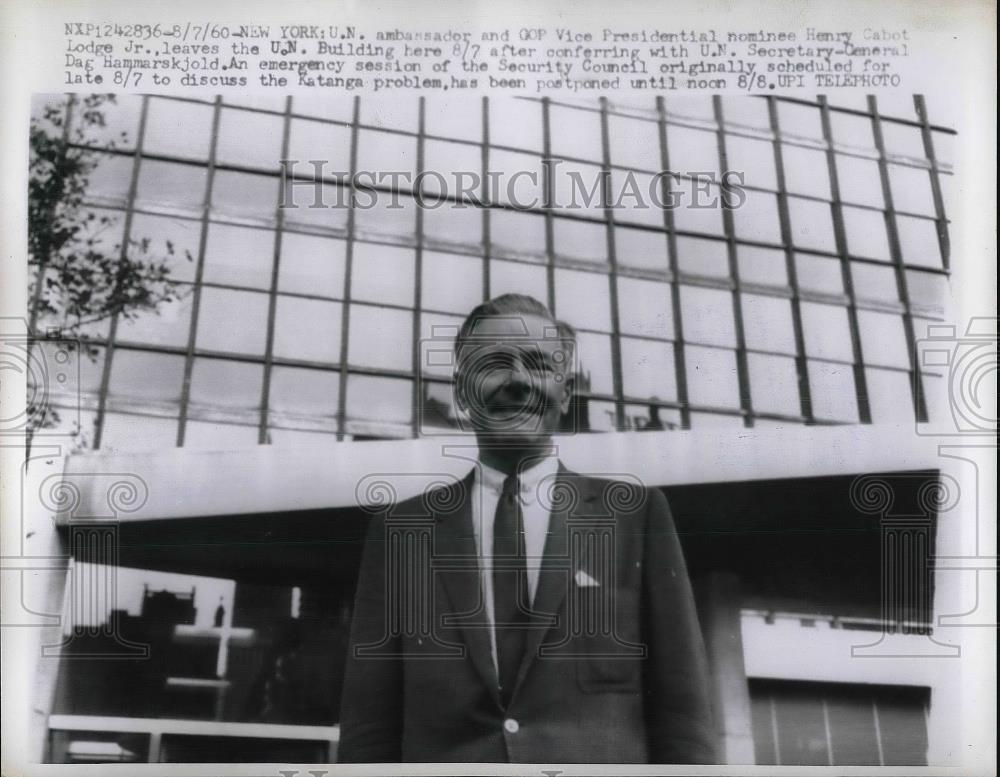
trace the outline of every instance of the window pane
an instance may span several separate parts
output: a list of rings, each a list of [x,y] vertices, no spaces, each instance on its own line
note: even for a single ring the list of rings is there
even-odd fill
[[[909,369],[910,363],[902,319],[899,315],[860,310],[858,314],[859,331],[865,363],[886,366],[892,366]]]
[[[770,129],[770,121],[767,100],[752,96],[722,96],[725,123],[760,129]]]
[[[778,101],[778,116],[782,135],[804,137],[814,139],[822,139],[823,135],[821,119],[821,113],[818,107],[811,107],[783,101]]]
[[[415,249],[360,242],[354,244],[351,285],[351,293],[352,299],[405,306],[413,306],[415,291]]]
[[[603,224],[558,218],[554,218],[553,222],[554,244],[556,256],[604,264],[607,260],[607,227]]]
[[[490,142],[494,144],[543,151],[543,128],[542,105],[539,101],[511,98],[489,98]]]
[[[226,95],[224,99],[224,105],[253,108],[274,113],[282,113],[285,109],[287,97],[279,95],[254,95],[253,94],[242,94]]]
[[[802,302],[800,306],[807,354],[813,357],[853,362],[853,356],[846,308],[807,302]]]
[[[427,201],[433,203],[436,196],[443,195],[456,196],[459,189],[469,188],[474,180],[481,178],[482,154],[480,146],[461,143],[449,142],[427,139],[424,143],[423,175],[420,180],[421,190],[428,193]],[[481,187],[476,186],[477,195]]]
[[[734,351],[693,346],[686,346],[685,351],[686,373],[690,400],[693,405],[701,406],[738,408],[740,404],[735,355]]]
[[[293,184],[286,182],[286,188],[281,194],[285,207],[280,208],[285,228],[291,228],[301,226],[316,230],[346,232],[348,209],[350,205],[350,191],[342,186],[330,183],[322,183],[316,180],[303,181],[294,183],[294,188],[287,189]],[[373,197],[390,195],[378,195],[366,192],[359,196],[359,201],[363,203],[358,212],[362,212],[363,207],[370,205]],[[313,172],[307,167],[300,172],[311,177]],[[261,200],[263,206],[264,200],[262,195]]]
[[[667,127],[667,138],[671,164],[674,171],[689,175],[696,173],[714,174],[715,180],[719,180],[720,171],[717,136],[715,132],[690,128],[670,123]]]
[[[654,404],[648,405],[626,405],[625,409],[626,429],[653,431],[681,429],[680,411],[672,408],[660,407]]]
[[[383,422],[410,423],[412,416],[412,382],[408,380],[352,374],[348,376],[347,397],[347,415],[353,419],[367,419]]]
[[[840,699],[835,698],[827,700],[827,711],[833,747],[833,762],[837,765],[874,765],[879,763],[879,744],[877,740],[872,700],[865,694],[854,698],[847,697]]]
[[[396,95],[391,100],[375,99],[360,99],[360,124],[408,131],[415,133],[418,127],[419,105],[417,98],[406,95]]]
[[[662,232],[634,229],[616,226],[614,232],[616,244],[616,258],[619,265],[638,268],[664,271],[668,269],[666,234]]]
[[[339,396],[339,373],[332,371],[286,367],[275,364],[271,372],[269,398],[269,406],[272,412],[270,423],[293,428],[307,421],[324,420],[334,430]]]
[[[683,285],[681,289],[682,313],[685,340],[706,345],[735,346],[735,329],[733,314],[731,293],[723,290],[709,289]]]
[[[558,268],[555,272],[556,309],[557,315],[575,327],[609,332],[611,328],[608,275],[603,274],[571,271]]]
[[[195,166],[149,160],[143,160],[140,170],[136,198],[138,204],[151,204],[200,211],[205,198],[207,172],[206,168]],[[217,187],[221,172],[215,177]],[[128,179],[124,178],[124,187],[128,187]],[[99,187],[95,192],[104,194]]]
[[[777,196],[766,192],[747,190],[745,200],[742,206],[733,211],[736,237],[740,239],[778,244],[782,244],[778,207]]]
[[[879,169],[877,161],[838,154],[836,158],[837,175],[841,201],[879,208],[884,208],[884,200]]]
[[[227,215],[237,218],[262,219],[273,222],[277,210],[279,194],[279,181],[277,177],[232,172],[220,170],[216,172],[213,184],[212,197],[212,209],[214,213]],[[309,213],[309,208],[299,208],[296,212]],[[325,208],[312,213],[330,213]]]
[[[651,171],[661,170],[661,162],[658,126],[656,122],[614,115],[609,115],[608,119],[610,150],[610,158],[613,165]]]
[[[914,126],[883,120],[881,126],[887,154],[901,155],[917,159],[925,159],[925,150],[920,129]],[[912,107],[910,113],[912,117],[913,112]]]
[[[942,268],[942,261],[936,226],[936,222],[925,219],[897,215],[896,222],[902,257],[905,264],[938,269]]]
[[[850,365],[843,365],[811,360],[807,362],[813,413],[818,420],[845,421],[853,423],[858,421],[858,412],[856,398],[856,388],[853,369]]]
[[[450,316],[434,313],[422,313],[420,317],[420,370],[425,375],[451,380],[454,374],[454,342],[463,321],[464,316]]]
[[[663,181],[650,174],[641,172],[612,170],[610,178],[610,202],[613,209],[613,217],[617,222],[640,224],[660,228],[664,226],[664,206],[671,205],[663,193]]]
[[[374,196],[374,202],[366,200],[363,207],[356,208],[355,213],[356,230],[359,235],[375,238],[383,236],[391,236],[412,241],[415,237],[415,222],[416,205],[411,196],[401,194],[379,193]]]
[[[545,255],[545,221],[542,215],[493,209],[490,212],[490,238],[494,252],[503,255]]]
[[[712,96],[707,94],[697,94],[685,92],[671,99],[666,103],[668,119],[675,116],[697,119],[710,122],[715,120],[714,102]]]
[[[179,356],[124,349],[117,349],[114,353],[108,391],[112,406],[120,406],[130,401],[149,401],[167,403],[180,403],[185,360],[183,356]]]
[[[487,170],[491,173],[488,183],[489,198],[491,202],[510,204],[520,208],[540,208],[544,202],[544,186],[546,173],[540,156],[503,150],[491,149],[489,154]]]
[[[890,254],[884,216],[882,212],[844,206],[843,215],[849,253],[855,256],[889,260]]]
[[[924,708],[920,700],[912,698],[915,694],[900,692],[905,690],[901,689],[895,693],[889,693],[878,701],[879,724],[885,764],[923,766],[927,764],[927,729]]]
[[[225,108],[221,111],[216,159],[219,164],[258,168],[268,170],[277,169],[281,153],[284,119],[280,116],[262,113]]]
[[[422,227],[425,244],[431,244],[443,247],[454,246],[478,250],[482,249],[483,210],[466,203],[442,203],[441,207],[424,207],[422,211],[423,223]]]
[[[138,313],[134,318],[120,320],[117,332],[117,341],[175,346],[186,346],[189,338],[192,303],[192,292],[190,286],[182,285],[177,288],[181,298],[172,301],[160,303],[155,310],[145,310]],[[201,318],[205,317],[205,305],[203,296]]]
[[[827,200],[831,199],[831,192],[827,160],[825,152],[785,144],[782,149],[786,190],[791,193],[819,197]]]
[[[602,135],[599,111],[593,110],[586,110],[551,104],[549,110],[550,144],[552,155],[589,160],[602,160]]]
[[[700,430],[708,428],[726,428],[731,429],[744,427],[743,419],[740,415],[732,414],[726,414],[715,412],[699,412],[695,411],[690,414],[691,418],[691,428]]]
[[[623,389],[626,396],[637,398],[655,398],[661,400],[673,400],[677,399],[675,368],[672,343],[623,337],[621,341],[621,354],[623,378]]]
[[[905,211],[935,217],[936,213],[933,200],[930,177],[931,173],[927,170],[900,165],[890,164],[888,168],[894,208],[900,211]]]
[[[712,240],[682,236],[678,236],[676,240],[678,269],[684,274],[718,277],[730,277],[727,243],[719,240]]]
[[[792,196],[788,198],[793,246],[802,249],[810,249],[824,251],[832,251],[837,250],[833,227],[831,206],[825,204]]]
[[[428,251],[424,251],[422,261],[422,308],[447,311],[465,314],[482,301],[483,293],[483,262],[481,258]]]
[[[221,351],[257,355],[264,353],[268,310],[268,299],[267,294],[211,288],[203,288],[201,295],[197,339],[197,347],[204,350]]]
[[[748,348],[753,349],[773,351],[790,354],[795,354],[795,345],[792,318],[791,302],[786,299],[759,295],[741,294],[745,341]]]
[[[166,263],[170,270],[169,279],[176,281],[194,281],[201,230],[200,221],[175,217],[165,217],[134,213],[130,233],[131,239],[135,241],[149,240],[149,256]]]
[[[262,394],[263,365],[228,360],[196,357],[193,364],[190,397],[191,406],[201,406],[206,409],[215,408],[227,411],[235,410],[242,411],[257,410],[260,406]]]
[[[945,308],[945,302],[949,295],[947,276],[919,271],[906,271],[906,279],[909,296],[912,303],[942,314]]]
[[[346,95],[311,94],[302,98],[293,98],[292,113],[299,115],[314,116],[326,119],[348,122],[353,121],[354,105],[354,98]]]
[[[320,172],[321,177],[333,177],[350,174],[350,152],[351,132],[348,127],[301,119],[291,119],[287,159],[296,161],[295,166],[289,168],[299,175],[313,177],[316,173],[316,167],[308,163],[312,160],[319,160],[323,162]],[[300,190],[306,192],[304,187]]]
[[[547,299],[547,276],[545,267],[539,265],[502,261],[494,259],[490,261],[490,280],[489,297],[493,297],[508,293],[515,293],[526,294],[535,298],[545,304]]]
[[[247,286],[264,289],[270,287],[274,253],[275,233],[269,230],[238,227],[214,223],[209,226],[203,278],[206,282]]]
[[[798,387],[798,376],[794,358],[751,353],[747,355],[752,405],[755,412],[775,413],[787,415],[800,415],[801,408]]]
[[[836,259],[805,254],[796,254],[795,259],[796,263],[797,277],[800,289],[805,290],[830,294],[842,294],[844,290],[843,285],[843,276],[840,260]]]
[[[622,277],[617,281],[619,302],[620,331],[624,334],[655,337],[665,339],[672,339],[674,335],[670,286],[665,283]]]
[[[913,409],[911,381],[908,372],[874,368],[866,368],[865,372],[873,424],[886,423],[913,424],[915,418]]]
[[[674,204],[673,211],[675,228],[682,231],[719,235],[723,233],[720,187],[708,183],[706,192],[704,178],[700,182],[689,179],[671,182],[671,197],[670,204]]]
[[[388,369],[411,370],[413,365],[413,347],[412,316],[410,312],[354,304],[350,307],[349,362],[353,365]]]
[[[752,246],[740,245],[738,249],[738,266],[741,280],[747,283],[784,287],[788,286],[788,279],[785,255],[783,251]]]
[[[282,236],[282,254],[279,269],[278,289],[283,291],[342,298],[344,293],[345,256],[346,246],[344,241],[299,234],[285,231]]]
[[[899,298],[898,289],[893,268],[886,265],[877,265],[863,262],[851,261],[851,267],[852,279],[856,297],[862,299],[891,302],[896,302]]]
[[[557,166],[553,166],[553,203],[557,208],[572,210],[577,215],[595,219],[604,219],[604,200],[606,188],[611,185],[600,167],[576,162],[563,162]]]
[[[875,140],[870,118],[831,110],[831,123],[833,139],[836,143],[860,149],[875,150]]]
[[[210,146],[214,108],[209,105],[150,97],[143,143],[143,154],[172,156],[203,161],[208,159]]]
[[[297,359],[330,363],[340,363],[342,303],[296,298],[279,295],[277,299],[273,351],[277,358]]]
[[[612,371],[611,342],[610,336],[585,332],[579,332],[577,338],[579,354],[577,359],[581,373],[589,380],[589,391],[600,394],[614,394]],[[587,390],[587,386],[581,388]]]
[[[481,142],[483,137],[482,102],[479,97],[462,96],[456,97],[433,93],[425,98],[425,130],[426,134]]]
[[[589,425],[589,430],[593,432],[606,432],[615,431],[615,404],[610,402],[587,400],[587,417]]]
[[[410,135],[372,130],[361,130],[358,134],[357,169],[361,171],[369,171],[380,172],[385,171],[401,173],[400,187],[411,190],[416,172],[416,138]]]
[[[774,739],[771,712],[771,696],[763,697],[756,694],[751,694],[751,726],[754,744],[755,763],[760,765],[777,763],[776,743]]]
[[[777,180],[774,162],[774,151],[772,142],[733,135],[726,135],[727,162],[730,170],[745,173],[744,183],[749,186],[777,190]]]
[[[780,763],[785,764],[827,766],[829,761],[826,733],[821,700],[812,698],[806,695],[794,695],[790,693],[778,699],[776,704],[777,724],[780,732],[779,743]]]

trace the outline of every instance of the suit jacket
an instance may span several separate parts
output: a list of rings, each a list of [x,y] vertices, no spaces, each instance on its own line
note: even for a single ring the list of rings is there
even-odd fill
[[[549,493],[551,516],[524,654],[509,708],[501,707],[471,517],[472,475],[393,506],[372,518],[359,574],[342,699],[338,762],[679,763],[714,763],[716,738],[711,711],[706,657],[684,560],[666,499],[660,491],[622,482],[581,476],[561,468]]]

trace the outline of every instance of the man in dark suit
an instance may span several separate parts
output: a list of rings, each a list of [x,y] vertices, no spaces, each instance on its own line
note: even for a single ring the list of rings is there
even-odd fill
[[[715,745],[705,654],[683,556],[666,500],[660,490],[644,488],[634,477],[598,478],[571,473],[556,459],[552,437],[570,405],[575,346],[572,330],[531,297],[506,294],[477,307],[463,324],[455,343],[456,401],[478,442],[477,461],[470,475],[389,507],[372,518],[361,565],[345,676],[338,757],[339,762],[714,763]]]

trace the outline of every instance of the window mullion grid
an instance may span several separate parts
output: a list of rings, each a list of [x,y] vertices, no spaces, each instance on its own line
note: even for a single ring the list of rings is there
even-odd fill
[[[876,145],[878,152],[878,163],[883,194],[886,206],[884,214],[889,241],[889,245],[900,299],[904,309],[903,316],[904,332],[910,365],[911,389],[911,397],[917,422],[926,422],[928,418],[925,393],[922,384],[923,378],[917,363],[916,342],[912,310],[899,238],[898,227],[891,189],[884,136],[882,130],[882,120],[878,111],[877,100],[874,95],[868,95],[868,102]]]
[[[613,388],[615,401],[616,430],[625,431],[625,414],[620,322],[618,300],[618,267],[616,253],[614,213],[611,201],[611,169],[608,112],[608,101],[604,96],[600,100],[600,113],[602,141],[601,193],[604,217],[606,222],[607,253],[609,261],[608,282],[611,320]]]
[[[556,309],[555,288],[555,262],[553,210],[554,202],[554,167],[551,154],[551,136],[550,103],[549,98],[545,97],[542,101],[543,131],[543,161],[544,197],[545,237],[547,301],[548,308],[555,315],[559,315]]]
[[[269,289],[268,314],[264,360],[264,369],[258,431],[258,444],[269,443],[268,428],[269,400],[276,316],[278,279],[279,279],[284,210],[280,205],[276,205],[275,214],[275,230],[271,279]],[[288,96],[286,100],[283,122],[281,160],[287,159],[291,125],[291,109],[292,97]],[[284,184],[279,175],[278,181],[277,198],[280,203],[282,188]]]
[[[192,295],[192,305],[188,338],[186,349],[178,429],[176,441],[177,448],[184,445],[189,411],[191,385],[198,324],[200,313],[201,298],[212,197],[215,173],[222,100],[221,96],[216,96],[213,113],[205,195],[203,201],[198,249]]]
[[[492,296],[490,288],[491,283],[490,266],[492,253],[491,238],[491,209],[493,204],[489,198],[489,184],[488,180],[489,164],[490,140],[489,124],[490,116],[490,102],[489,97],[484,95],[482,99],[482,118],[483,128],[481,154],[481,173],[482,177],[480,198],[482,209],[482,236],[483,258],[482,291],[482,298],[484,302]]]
[[[935,210],[937,232],[942,261],[942,266],[945,271],[950,270],[950,241],[947,218],[940,178],[941,173],[934,146],[933,137],[925,100],[923,95],[913,95],[916,112],[920,118],[922,138],[926,156],[930,163],[930,171],[932,196]]]
[[[793,329],[796,353],[795,360],[798,382],[801,413],[807,424],[814,423],[815,419],[812,408],[811,393],[801,313],[801,299],[795,262],[788,194],[784,167],[779,116],[775,99],[769,95],[767,99],[771,129],[774,136],[773,149],[778,191],[778,208],[782,242],[784,249],[786,269],[792,294],[791,299]]]
[[[412,316],[412,365],[413,377],[411,393],[412,398],[411,417],[411,431],[414,438],[419,437],[420,404],[422,400],[421,393],[423,386],[420,353],[420,325],[422,302],[423,223],[423,200],[419,191],[416,195],[415,234],[415,269],[414,298]],[[422,175],[424,171],[426,99],[422,96],[418,100],[418,126],[416,142],[416,173],[415,182],[422,182]]]
[[[360,97],[356,95],[354,99],[352,123],[351,127],[350,172],[348,183],[350,196],[347,217],[345,244],[345,270],[341,325],[340,361],[337,421],[337,441],[344,440],[346,433],[346,404],[348,385],[348,362],[351,295],[351,282],[353,266],[353,256],[355,237],[355,201],[356,197],[355,182],[357,171],[357,163],[360,117]]]
[[[124,263],[128,256],[134,207],[138,185],[150,97],[144,94],[142,101],[137,139],[126,202],[122,241],[119,260]],[[98,406],[95,422],[93,449],[100,449],[103,432],[110,378],[119,318],[116,311],[111,319],[99,391]]]
[[[739,273],[733,213],[731,208],[726,205],[729,201],[727,193],[728,185],[725,179],[720,179],[720,205],[727,248],[729,271],[732,283],[732,302],[735,328],[737,373],[739,388],[741,410],[745,427],[754,426],[754,418],[750,384],[744,326],[742,314],[741,286]],[[717,126],[716,131],[720,171],[728,170],[728,159],[726,147],[722,101],[720,95],[713,95],[713,108]]]
[[[842,204],[839,187],[839,181],[830,115],[830,109],[825,96],[819,96],[821,122],[826,146],[827,164],[831,187],[831,207],[834,229],[836,250],[840,261],[842,282],[848,300],[847,309],[853,359],[853,370],[859,421],[865,425],[872,422],[862,344],[861,345],[857,303],[853,281],[853,275],[848,251]]]
[[[667,241],[667,255],[670,279],[669,285],[674,333],[673,351],[678,402],[682,429],[689,429],[691,425],[691,412],[688,391],[680,287],[680,277],[677,253],[677,238],[675,230],[674,214],[672,207],[663,207],[662,212]],[[667,123],[664,97],[656,96],[658,134],[662,174],[660,180],[662,202],[668,204],[673,202],[671,190],[672,185],[669,148],[667,140]]]

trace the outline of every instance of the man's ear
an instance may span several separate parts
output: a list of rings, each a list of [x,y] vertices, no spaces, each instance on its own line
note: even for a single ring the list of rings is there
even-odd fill
[[[575,392],[575,374],[571,372],[567,372],[564,377],[562,383],[562,395],[560,401],[560,410],[563,415],[568,413],[573,396]]]

